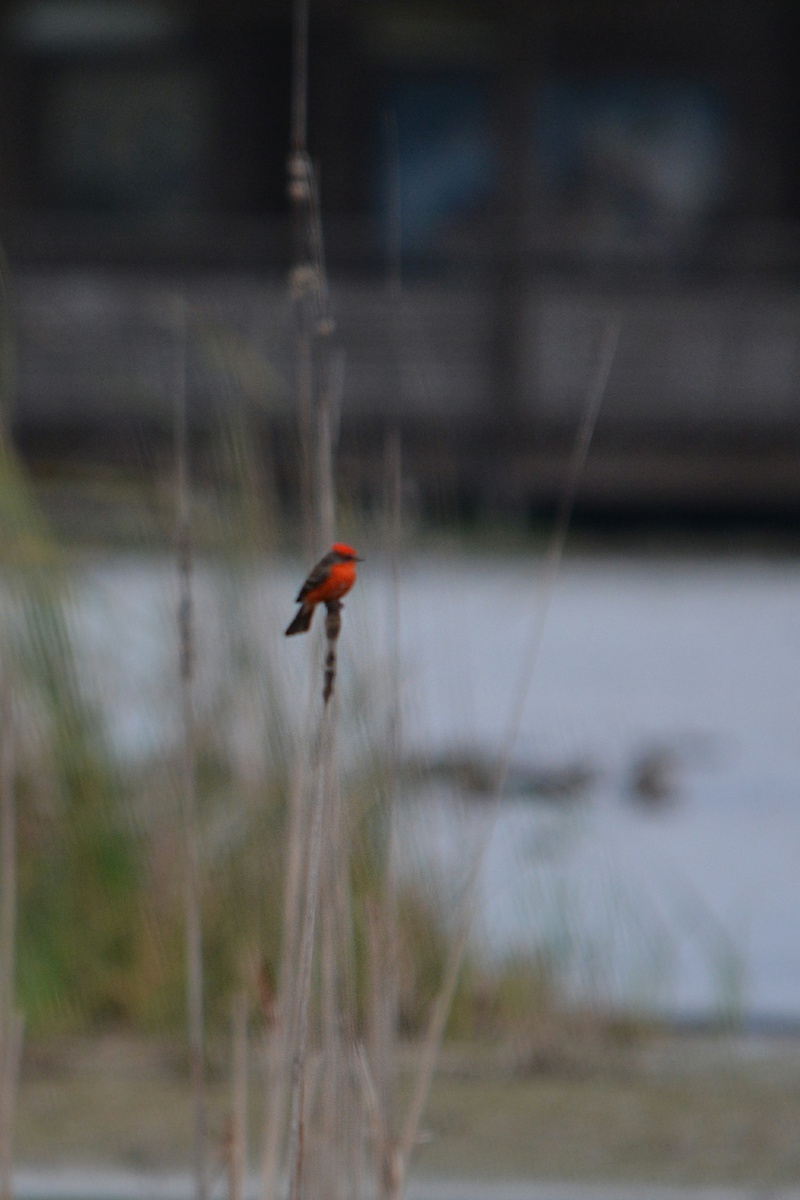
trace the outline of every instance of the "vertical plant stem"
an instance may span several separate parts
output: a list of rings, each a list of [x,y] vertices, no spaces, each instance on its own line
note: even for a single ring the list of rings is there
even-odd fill
[[[293,59],[292,82],[292,120],[291,137],[292,153],[304,154],[306,150],[307,132],[308,59],[309,0],[293,0]]]
[[[314,387],[312,340],[308,325],[307,302],[304,296],[295,302],[296,324],[295,346],[296,380],[300,452],[301,500],[303,543],[306,555],[310,559],[316,557],[320,547],[315,525],[314,493],[315,489],[313,393]]]
[[[320,1044],[323,1070],[320,1082],[319,1160],[316,1171],[323,1173],[329,1200],[339,1198],[341,1185],[341,1143],[343,1086],[345,1082],[340,1053],[339,1027],[340,1023],[340,953],[342,917],[337,892],[339,870],[341,857],[347,862],[346,852],[341,843],[340,799],[332,765],[324,769],[324,785],[329,789],[325,799],[324,855],[321,869],[320,892]]]
[[[293,0],[293,58],[291,112],[291,143],[288,167],[288,192],[292,213],[294,244],[294,265],[291,277],[291,293],[295,318],[295,360],[301,468],[301,496],[304,549],[310,557],[318,550],[315,537],[314,478],[315,469],[313,400],[314,392],[313,357],[313,335],[310,308],[310,297],[314,287],[308,237],[310,202],[310,166],[307,153],[308,55],[309,0]]]
[[[390,692],[387,726],[387,751],[385,801],[385,856],[381,894],[370,924],[372,968],[370,978],[371,1003],[370,1044],[375,1100],[379,1107],[380,1119],[374,1127],[381,1132],[381,1142],[375,1146],[379,1172],[378,1191],[383,1200],[391,1200],[398,1195],[403,1182],[398,1154],[394,1107],[395,1102],[398,996],[398,923],[393,841],[393,824],[401,757],[402,727],[401,723],[400,572],[402,467],[400,434],[394,429],[387,435],[384,460],[387,489],[387,540],[390,581],[386,607]]]
[[[331,340],[336,327],[332,316],[326,270],[320,206],[315,175],[309,159],[308,164],[308,240],[313,267],[315,316],[316,357],[318,385],[315,396],[314,429],[316,448],[314,483],[315,493],[315,513],[320,544],[326,547],[333,541],[335,518],[334,447],[334,409],[338,409],[341,398],[342,377],[336,370],[336,363],[331,352]]]
[[[341,629],[341,618],[342,604],[338,601],[331,601],[327,603],[326,622],[325,627],[326,631],[327,647],[325,661],[323,689],[323,702],[327,706],[334,690],[337,671],[337,654],[338,640]]]
[[[329,344],[333,328],[326,282],[319,206],[314,173],[307,146],[309,0],[293,0],[293,55],[291,147],[288,168],[288,191],[293,217],[295,252],[290,286],[295,315],[298,400],[304,540],[307,550],[315,553],[334,539],[335,497],[333,473],[334,407],[337,396]],[[336,775],[332,697],[336,676],[336,651],[341,621],[339,604],[329,607],[326,623],[327,645],[323,682],[323,706],[318,730],[313,793],[307,804],[299,787],[292,798],[286,896],[295,909],[284,914],[284,952],[297,951],[294,961],[282,960],[278,1037],[291,1046],[290,1109],[288,1160],[291,1200],[301,1200],[306,1182],[306,1135],[307,1065],[317,923],[322,879],[333,880],[326,858],[325,835],[336,794]],[[327,1021],[323,1022],[323,1035],[338,1023],[334,1012],[336,967],[332,941],[322,967],[327,981]],[[276,1126],[272,1123],[266,1165],[274,1172]],[[274,1186],[265,1170],[265,1194]],[[300,744],[299,751],[307,759],[308,749]],[[330,1096],[328,1088],[322,1087],[323,1098]]]
[[[292,1067],[290,1049],[293,1039],[297,1013],[297,985],[296,964],[298,960],[303,882],[307,860],[307,837],[312,808],[307,801],[316,766],[314,759],[316,748],[310,756],[306,744],[296,757],[289,789],[288,805],[289,823],[287,834],[286,869],[283,893],[283,924],[280,959],[280,974],[274,1027],[267,1032],[267,1102],[262,1159],[262,1200],[274,1200],[289,1105]]]
[[[290,1173],[290,1200],[301,1200],[303,1193],[303,1176],[305,1161],[305,1099],[310,1007],[313,975],[313,964],[322,854],[326,796],[330,788],[330,780],[325,776],[331,765],[332,755],[329,743],[332,736],[331,707],[325,702],[321,720],[319,744],[319,767],[309,843],[304,914],[298,958],[298,979],[293,1060],[292,1060],[290,1140],[288,1161]]]
[[[176,486],[176,546],[178,569],[179,688],[182,727],[180,773],[181,814],[184,842],[184,891],[186,976],[190,1077],[194,1111],[193,1154],[194,1187],[196,1200],[208,1200],[207,1161],[207,1111],[205,1089],[205,1061],[202,938],[199,871],[199,841],[196,786],[196,729],[193,698],[195,652],[193,605],[193,567],[189,464],[186,353],[187,336],[185,302],[181,297],[178,312],[175,394]]]
[[[2,1142],[0,1153],[3,1163],[0,1195],[3,1200],[12,1200],[13,1193],[14,1155],[14,1132],[17,1094],[24,1033],[24,1014],[16,1009],[11,1015],[4,1054],[3,1072],[4,1072],[2,1124],[0,1131]]]
[[[620,333],[619,320],[613,319],[607,323],[603,333],[596,369],[588,390],[586,403],[577,434],[561,500],[547,554],[543,599],[532,627],[527,652],[523,657],[518,689],[513,705],[506,739],[499,756],[490,797],[490,819],[495,815],[504,789],[512,754],[518,738],[541,644],[548,610],[554,593],[572,513],[592,437],[612,366]],[[400,1146],[401,1169],[406,1172],[430,1089],[436,1060],[469,938],[479,893],[478,887],[483,860],[491,838],[486,833],[471,864],[458,923],[458,930],[449,947],[442,982],[433,1006],[426,1031],[418,1072],[407,1111]]]
[[[321,384],[318,395],[316,424],[317,432],[317,511],[316,516],[320,545],[328,547],[334,539],[335,511],[335,494],[333,478],[333,446],[332,409],[334,401],[333,388],[335,384],[332,372],[332,363],[328,361],[327,346],[328,334],[319,347]]]
[[[291,1173],[290,1200],[301,1200],[303,1193],[303,1176],[305,1161],[305,1108],[306,1068],[316,926],[323,855],[323,832],[325,828],[327,807],[335,789],[335,763],[333,709],[330,703],[336,678],[336,646],[341,626],[341,603],[330,602],[326,616],[327,648],[324,673],[322,714],[319,735],[319,769],[309,845],[303,925],[299,950],[297,1008],[293,1062],[289,1168]]]
[[[606,391],[620,336],[619,318],[613,317],[606,321],[601,336],[595,368],[587,390],[586,400],[577,432],[546,555],[542,599],[537,609],[537,616],[531,626],[527,646],[521,661],[517,688],[507,726],[507,735],[497,763],[492,794],[499,798],[504,788],[512,754],[518,740],[550,608],[557,584],[572,515],[603,398]]]
[[[378,1174],[376,1185],[380,1200],[393,1200],[401,1194],[404,1182],[404,1169],[396,1125],[396,1101],[399,941],[393,831],[402,746],[401,701],[400,556],[402,525],[402,456],[399,430],[395,427],[387,432],[384,455],[386,538],[389,560],[389,588],[386,602],[389,699],[386,734],[385,853],[380,897],[369,915],[370,975],[370,1020],[369,1037],[372,1077],[369,1093],[378,1112],[371,1121]],[[385,118],[388,200],[386,282],[391,348],[397,369],[397,380],[401,381],[400,316],[402,252],[397,120],[392,111]]]
[[[246,991],[241,990],[234,997],[232,1008],[232,1108],[230,1162],[230,1200],[244,1200],[245,1195],[248,1154],[247,1128],[248,1114],[248,1000]]]
[[[16,1089],[23,1028],[23,1017],[15,1010],[16,953],[17,861],[16,769],[13,700],[10,676],[4,669],[0,684],[0,853],[2,880],[0,884],[0,1200],[11,1200],[13,1193],[13,1145]],[[0,458],[10,462],[10,431],[15,359],[9,295],[9,271],[4,249],[0,249]]]
[[[0,861],[2,865],[2,881],[0,885],[0,1200],[11,1200],[13,1193],[13,1138],[15,1101],[18,1065],[21,1046],[22,1021],[15,1009],[15,957],[17,880],[15,765],[13,711],[10,681],[6,675],[0,684],[0,719],[2,723],[0,749]]]
[[[296,374],[301,465],[301,497],[306,549],[314,554],[323,544],[328,545],[333,534],[335,495],[333,475],[334,410],[340,397],[341,381],[330,345],[335,328],[327,285],[320,208],[313,166],[306,150],[294,148],[289,163],[289,193],[294,217],[295,241],[295,265],[291,274],[291,293],[295,317]]]

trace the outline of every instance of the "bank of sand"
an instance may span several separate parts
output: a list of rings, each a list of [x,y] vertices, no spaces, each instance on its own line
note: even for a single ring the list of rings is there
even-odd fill
[[[574,1184],[746,1187],[772,1190],[800,1187],[800,1037],[751,1037],[696,1034],[602,1038],[583,1034],[537,1046],[527,1066],[517,1051],[487,1047],[447,1048],[425,1118],[415,1166],[419,1179],[494,1181],[542,1180]],[[190,1112],[185,1053],[181,1043],[110,1036],[33,1044],[26,1051],[19,1095],[17,1161],[25,1168],[58,1170],[66,1181],[66,1168],[112,1169],[138,1173],[182,1172],[189,1158]],[[219,1153],[229,1106],[224,1045],[217,1049],[209,1087],[215,1148]],[[264,1092],[254,1065],[250,1106],[254,1165]]]

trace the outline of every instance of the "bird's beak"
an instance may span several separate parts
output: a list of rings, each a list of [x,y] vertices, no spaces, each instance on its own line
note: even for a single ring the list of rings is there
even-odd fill
[[[355,561],[357,562],[361,562],[365,561],[365,559],[359,556],[355,556]]]

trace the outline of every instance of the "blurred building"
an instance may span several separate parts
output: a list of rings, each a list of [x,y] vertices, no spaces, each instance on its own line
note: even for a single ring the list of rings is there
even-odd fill
[[[553,502],[591,378],[598,340],[610,315],[619,315],[622,333],[583,489],[584,500],[600,508],[787,513],[800,507],[800,147],[799,8],[790,0],[313,0],[311,14],[309,144],[320,173],[328,260],[344,364],[341,455],[355,485],[368,491],[386,429],[399,425],[422,494],[446,486],[468,507],[538,508]],[[1,0],[0,237],[10,264],[13,328],[18,351],[15,425],[27,450],[109,456],[169,426],[170,323],[165,300],[180,288],[192,312],[191,391],[198,422],[243,396],[270,437],[288,445],[292,427],[291,325],[285,285],[291,245],[285,184],[292,47],[290,5],[273,0]],[[392,240],[401,245],[403,285],[399,303],[389,303],[385,279]]]

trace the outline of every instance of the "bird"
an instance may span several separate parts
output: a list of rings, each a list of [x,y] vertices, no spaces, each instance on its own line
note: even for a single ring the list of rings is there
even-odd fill
[[[319,603],[334,604],[350,591],[356,581],[356,563],[363,561],[352,547],[337,541],[312,569],[297,595],[296,602],[300,604],[300,608],[285,632],[285,637],[309,631],[315,609]]]

